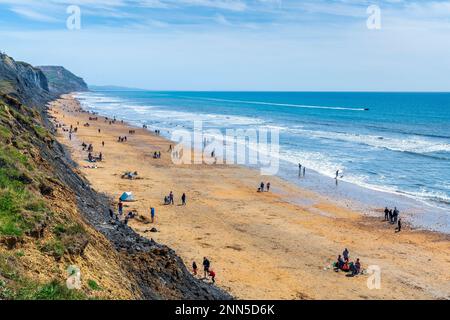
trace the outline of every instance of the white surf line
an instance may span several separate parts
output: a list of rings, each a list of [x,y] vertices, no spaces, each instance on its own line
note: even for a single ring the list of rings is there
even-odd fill
[[[186,98],[192,99],[196,99],[212,101],[233,102],[249,104],[266,105],[283,106],[299,108],[318,109],[338,110],[359,111],[367,111],[370,109],[366,108],[353,108],[339,107],[317,106],[302,105],[290,104],[275,103],[265,102],[252,101],[234,100],[223,99],[211,98],[207,98],[195,97],[183,96]]]

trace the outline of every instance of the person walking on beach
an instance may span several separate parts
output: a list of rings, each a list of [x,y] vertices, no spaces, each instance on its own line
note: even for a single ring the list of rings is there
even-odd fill
[[[182,202],[183,207],[184,206],[186,205],[186,195],[184,192],[181,198]]]
[[[152,225],[154,223],[155,215],[155,208],[152,207],[150,211],[151,211],[151,221]]]
[[[192,265],[193,270],[193,274],[196,276],[198,272],[198,268],[196,262],[194,261]]]
[[[389,210],[389,222],[392,223],[393,223],[393,210],[391,210],[393,209]]]
[[[118,209],[120,218],[123,214],[123,204],[121,200],[120,200],[118,204]]]
[[[401,224],[401,219],[402,218],[398,219],[398,222],[396,231],[397,233],[401,231],[402,223]]]
[[[169,203],[173,205],[174,205],[174,196],[172,190],[169,195]]]
[[[388,221],[389,219],[389,209],[386,207],[384,211],[385,216],[384,217],[385,221]]]
[[[204,278],[206,279],[209,272],[210,266],[210,262],[205,256],[203,260],[204,274]]]
[[[261,192],[264,192],[265,188],[265,184],[262,182],[261,181],[260,188]]]
[[[307,176],[306,175],[306,167],[303,166],[303,177]]]
[[[271,191],[270,190],[271,183],[269,181],[267,184],[267,192]]]
[[[396,206],[394,209],[393,215],[394,221],[394,223],[396,223],[399,217],[399,211]]]
[[[336,173],[335,179],[337,180],[339,176],[339,170],[337,170]]]

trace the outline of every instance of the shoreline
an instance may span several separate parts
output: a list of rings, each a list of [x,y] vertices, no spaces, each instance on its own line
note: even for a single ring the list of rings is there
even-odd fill
[[[138,202],[128,204],[127,210],[136,210],[139,215],[148,217],[150,204],[157,208],[156,233],[147,233],[150,226],[134,220],[129,224],[141,234],[168,245],[178,252],[188,267],[194,258],[200,267],[202,256],[211,257],[220,287],[226,289],[238,298],[253,299],[325,299],[346,298],[354,299],[425,298],[440,298],[449,299],[448,276],[439,274],[439,270],[447,270],[449,266],[449,236],[437,232],[406,229],[399,234],[394,234],[393,227],[380,222],[380,218],[370,217],[335,204],[309,190],[304,190],[278,177],[270,177],[275,193],[256,194],[256,188],[261,178],[250,168],[205,165],[176,167],[166,160],[168,140],[153,135],[146,130],[133,128],[136,132],[127,143],[116,143],[116,138],[132,128],[125,124],[107,125],[101,117],[88,128],[81,126],[90,114],[73,112],[79,105],[77,101],[66,96],[53,104],[50,113],[61,123],[68,125],[79,122],[78,131],[70,142],[65,131],[57,138],[71,150],[72,158],[79,166],[78,170],[87,178],[95,189],[117,199],[123,191],[134,191]],[[360,257],[365,268],[369,264],[379,264],[387,273],[386,287],[379,290],[369,290],[366,285],[367,275],[348,278],[327,268],[346,246]],[[105,139],[104,163],[100,163],[97,170],[86,168],[85,156],[80,149],[81,140],[93,144],[98,151],[100,139]],[[178,200],[180,192],[188,193],[188,207],[161,206],[161,198],[173,189]],[[119,178],[121,171],[132,171],[131,164],[139,173],[143,172],[143,180],[125,181]],[[153,160],[149,152],[158,149],[163,153],[162,161]],[[289,204],[283,196],[304,199],[304,204]],[[424,256],[415,257],[415,253],[422,247]],[[432,261],[428,268],[419,264],[425,261]],[[95,131],[101,127],[101,134]],[[135,190],[119,190],[127,188]]]
[[[307,173],[306,177],[298,177],[298,164],[283,160],[284,156],[277,157],[280,162],[280,167],[276,176],[304,190],[309,190],[324,197],[328,200],[338,203],[342,206],[351,206],[353,210],[358,211],[370,217],[378,216],[380,208],[387,206],[390,208],[396,207],[400,209],[402,217],[402,222],[407,224],[416,229],[450,234],[450,217],[447,210],[439,204],[431,203],[405,192],[391,190],[373,185],[366,185],[344,179],[335,180],[332,176],[321,172],[311,168],[307,168]],[[92,112],[100,112],[102,115],[111,117],[119,113],[121,117],[128,125],[139,128],[144,124],[148,125],[152,129],[160,129],[151,120],[150,123],[146,120],[149,115],[142,119],[133,115],[133,109],[130,110],[131,114],[129,117],[124,111],[115,110],[103,112],[98,108],[83,104],[84,97],[76,93],[75,97],[80,99],[81,106]],[[174,128],[165,128],[162,132],[162,136],[170,141],[170,133]],[[238,165],[243,167],[258,170],[258,168],[250,165]],[[196,152],[202,153],[201,149]],[[186,128],[183,124],[182,128]]]

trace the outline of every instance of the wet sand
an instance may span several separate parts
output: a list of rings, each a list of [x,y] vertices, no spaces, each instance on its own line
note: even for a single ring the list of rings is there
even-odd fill
[[[59,129],[58,140],[67,146],[81,174],[85,176],[96,190],[110,195],[116,202],[124,191],[132,191],[137,201],[125,205],[125,212],[134,210],[149,220],[151,206],[156,208],[156,222],[152,225],[137,219],[130,220],[129,225],[142,235],[172,247],[189,267],[195,259],[201,270],[202,257],[208,257],[216,274],[217,285],[227,290],[237,298],[246,299],[450,299],[450,239],[449,235],[409,229],[406,225],[400,234],[394,232],[395,227],[382,221],[382,212],[378,218],[368,217],[310,191],[302,189],[276,177],[261,177],[258,171],[236,166],[212,165],[174,165],[170,158],[169,141],[142,129],[132,128],[125,124],[118,123],[111,125],[100,116],[97,121],[89,121],[90,114],[81,112],[77,101],[68,95],[52,103],[50,113],[57,122],[65,125],[67,129],[72,125],[79,128],[70,141],[67,133]],[[371,276],[366,274],[348,278],[343,272],[335,273],[330,266],[346,246],[349,250],[351,259],[360,258],[364,269],[373,264],[381,268],[381,289],[371,289],[366,285]],[[94,154],[103,153],[104,161],[97,163],[98,168],[93,169],[81,147],[82,142],[94,145]],[[260,180],[271,182],[273,192],[256,193]],[[120,177],[125,171],[138,171],[140,180],[125,180]],[[175,195],[175,206],[163,206],[163,199],[172,190]],[[180,206],[183,191],[187,196],[187,206]],[[154,151],[161,151],[163,159],[152,159]],[[118,136],[128,136],[128,142],[117,143]],[[159,232],[148,232],[154,226]],[[136,130],[134,135],[129,135],[129,130]],[[82,126],[88,121],[89,127]]]

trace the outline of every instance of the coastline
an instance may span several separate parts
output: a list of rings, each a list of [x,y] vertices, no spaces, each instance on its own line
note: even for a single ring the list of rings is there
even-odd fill
[[[80,121],[79,130],[70,142],[66,133],[59,132],[58,139],[69,148],[80,173],[85,176],[95,189],[116,199],[125,191],[133,191],[138,201],[127,205],[126,210],[136,210],[139,215],[148,217],[150,205],[157,209],[156,228],[161,232],[149,233],[151,226],[132,219],[130,224],[138,233],[173,247],[188,266],[194,258],[200,266],[203,255],[210,257],[218,279],[218,285],[229,291],[237,298],[252,299],[381,299],[400,298],[411,299],[450,298],[449,277],[441,272],[450,266],[449,255],[449,235],[406,228],[399,234],[395,234],[392,226],[382,223],[380,218],[368,217],[336,204],[313,192],[302,189],[276,177],[270,178],[275,193],[257,194],[255,189],[262,178],[252,169],[233,166],[174,166],[168,158],[167,150],[170,142],[141,129],[136,129],[136,135],[129,136],[130,127],[125,124],[108,125],[101,117],[88,128],[82,126],[90,114],[73,111],[79,107],[78,101],[65,95],[62,99],[53,103],[50,113],[61,123],[69,125]],[[367,275],[349,278],[328,268],[345,247],[349,247],[352,258],[360,257],[365,269],[369,265],[379,265],[383,271],[383,281],[381,290],[369,290],[366,285]],[[85,168],[85,156],[80,146],[83,141],[94,145],[97,151],[102,151],[106,161],[98,164],[98,169]],[[175,192],[177,202],[182,191],[188,194],[188,206],[162,206],[162,198],[172,190]],[[119,179],[124,171],[138,171],[144,179],[131,181]],[[163,159],[152,159],[151,152],[159,150],[163,153]],[[131,139],[126,143],[116,143],[119,135],[126,135]],[[284,198],[302,198],[303,203],[291,203]],[[105,148],[101,149],[101,140],[106,142]]]
[[[393,164],[392,154],[378,154],[376,159],[367,146],[397,151],[404,146],[406,140],[368,134],[369,143],[362,145],[362,152],[366,157],[352,155],[347,158],[347,154],[352,154],[355,146],[351,149],[343,145],[332,149],[346,159],[344,165],[326,151],[329,146],[328,138],[324,131],[315,131],[314,127],[300,133],[296,123],[291,128],[280,119],[273,121],[282,122],[276,125],[267,119],[256,114],[256,118],[249,117],[248,113],[243,113],[238,110],[229,113],[222,109],[222,104],[217,105],[219,112],[207,112],[203,100],[212,100],[207,98],[194,99],[196,107],[189,110],[181,106],[185,103],[192,103],[189,96],[171,96],[171,92],[151,93],[151,99],[146,95],[129,96],[91,92],[86,94],[80,93],[75,94],[82,107],[88,111],[110,117],[117,117],[128,124],[140,128],[144,125],[153,130],[160,129],[161,135],[168,139],[179,129],[193,130],[192,124],[194,120],[201,120],[206,123],[203,130],[218,128],[223,132],[228,129],[251,128],[274,128],[280,131],[280,151],[273,155],[272,161],[279,161],[277,176],[303,189],[307,189],[343,206],[349,205],[355,210],[371,216],[378,216],[379,207],[400,208],[403,223],[408,223],[411,227],[450,234],[450,207],[446,207],[445,195],[440,198],[439,193],[422,191],[421,186],[438,184],[438,180],[423,181],[423,177],[433,178],[425,171],[413,181],[408,181],[409,172],[404,172],[406,181],[401,182],[403,178],[395,179],[399,174],[398,168],[392,167],[392,174],[384,171]],[[324,149],[311,146],[311,134],[323,136]],[[307,169],[306,177],[298,177],[298,165],[300,161]],[[338,139],[339,143],[349,138],[353,141],[362,139],[359,134],[344,135],[344,140]],[[342,166],[343,170],[339,180],[335,179],[335,169]],[[367,181],[368,177],[377,174],[383,181],[373,180]],[[379,141],[386,141],[394,146],[382,146]],[[330,133],[341,134],[339,130],[332,127]],[[406,148],[411,148],[412,141],[406,143]],[[244,167],[256,168],[247,162]],[[374,143],[370,138],[378,137]],[[426,144],[431,142],[421,141],[420,144]],[[413,185],[414,191],[407,189]],[[324,114],[325,120],[330,115]],[[293,139],[292,145],[288,140]],[[411,163],[412,168],[417,166]]]

